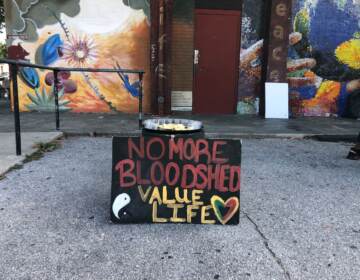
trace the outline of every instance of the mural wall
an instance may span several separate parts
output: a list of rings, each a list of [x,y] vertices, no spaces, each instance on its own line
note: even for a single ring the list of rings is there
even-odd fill
[[[296,40],[290,40],[289,62],[288,63],[291,105],[292,116],[325,116],[360,117],[360,13],[360,1],[356,0],[299,0],[294,4],[293,35]]]
[[[10,37],[8,44],[13,46],[9,48],[9,56],[20,59],[25,59],[35,63],[54,66],[75,67],[116,68],[144,69],[148,72],[149,64],[149,43],[150,39],[149,20],[149,1],[106,0],[106,5],[100,5],[98,0],[7,0],[5,4],[7,19],[7,32]],[[60,84],[60,103],[62,111],[85,112],[108,112],[113,111],[136,112],[138,107],[138,87],[137,76],[133,75],[104,74],[98,73],[90,74],[61,72],[59,76]],[[28,68],[22,68],[20,72],[20,105],[22,111],[54,111],[53,88],[54,78],[51,72]],[[145,75],[145,92],[149,92],[149,77]],[[145,96],[145,109],[149,111],[149,96]],[[139,7],[138,2],[144,3],[145,7]]]
[[[9,0],[4,2],[7,14],[7,33],[11,36],[8,43],[12,45],[9,54],[15,58],[26,59],[39,64],[65,66],[142,68],[149,71],[149,50],[150,32],[149,25],[150,9],[148,0],[108,0],[104,6],[96,0]],[[292,116],[326,116],[359,117],[360,111],[360,0],[295,0],[293,10],[293,32],[290,36],[290,45],[288,65],[291,106]],[[61,85],[61,109],[77,112],[108,112],[113,111],[136,112],[138,104],[138,85],[136,77],[130,75],[65,73],[58,74]],[[238,114],[257,114],[259,109],[259,97],[262,91],[261,73],[264,25],[264,0],[244,0],[241,51]],[[20,91],[21,110],[53,111],[54,105],[52,92],[54,77],[50,72],[23,68],[21,72]],[[186,26],[191,26],[193,0],[174,2],[174,19],[181,19]],[[145,93],[149,93],[149,76],[145,75]],[[145,109],[149,110],[150,96],[145,94]]]
[[[264,24],[264,0],[243,0],[242,31],[241,45],[240,62],[239,94],[238,106],[237,110],[239,114],[258,114],[259,110],[259,100],[262,89],[261,84],[262,55],[264,40],[263,42]]]
[[[333,116],[359,118],[360,112],[360,1],[356,0],[295,0],[293,4],[293,32],[290,36],[290,45],[288,65],[288,79],[290,87],[290,108],[292,116]],[[263,39],[264,0],[244,0],[242,36],[242,46],[240,66],[239,97],[238,112],[242,114],[258,114],[258,102],[261,91],[261,74]]]

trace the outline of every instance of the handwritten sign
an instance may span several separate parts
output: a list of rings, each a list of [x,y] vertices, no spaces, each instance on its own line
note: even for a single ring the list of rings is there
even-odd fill
[[[239,224],[240,201],[241,147],[240,141],[207,139],[196,137],[145,136],[132,138],[122,137],[113,137],[113,146],[112,186],[111,201],[111,220],[116,223],[185,223],[208,224]]]

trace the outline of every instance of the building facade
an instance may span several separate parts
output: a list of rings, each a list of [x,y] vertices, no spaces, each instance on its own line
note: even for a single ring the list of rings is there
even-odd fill
[[[265,110],[265,82],[288,83],[287,95],[290,116],[319,116],[360,117],[360,2],[356,0],[242,0],[209,1],[205,0],[110,0],[105,1],[89,0],[39,0],[35,1],[19,0],[9,0],[5,3],[9,53],[10,57],[46,65],[107,68],[140,68],[146,71],[144,83],[144,106],[146,111],[156,113],[169,113],[173,110],[186,110],[198,113],[223,114],[262,114]],[[82,112],[137,112],[138,104],[136,76],[123,77],[113,74],[60,73],[61,91],[61,109],[65,111]],[[20,104],[23,111],[53,111],[52,88],[54,78],[50,72],[23,68],[20,72]],[[281,25],[276,15],[285,19]]]

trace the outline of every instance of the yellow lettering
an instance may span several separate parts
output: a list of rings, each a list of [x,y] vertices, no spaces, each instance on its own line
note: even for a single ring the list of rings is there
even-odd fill
[[[287,15],[287,5],[284,3],[279,3],[276,7],[276,13],[278,16],[282,16],[282,17]]]
[[[139,185],[138,188],[140,196],[143,202],[147,202],[146,201],[149,195],[152,188],[150,187],[146,189],[145,194],[144,192],[141,185]]]
[[[195,213],[194,210],[198,210],[199,208],[199,206],[197,205],[188,205],[187,208],[187,223],[192,223],[192,217],[193,219],[196,215],[196,211]]]
[[[165,186],[163,186],[162,193],[163,199],[163,203],[167,205],[168,204],[174,204],[176,203],[175,199],[169,200],[168,197],[167,187]]]
[[[278,60],[278,61],[282,60],[281,55],[283,49],[281,48],[283,47],[277,47],[275,48],[274,49],[272,55],[273,59]]]
[[[274,28],[273,35],[275,38],[283,40],[281,39],[284,39],[284,28],[282,26],[278,25],[277,24]]]
[[[192,204],[194,205],[198,205],[200,206],[204,204],[203,201],[200,201],[201,197],[200,196],[203,192],[203,190],[193,190],[192,193]]]
[[[279,82],[280,80],[280,72],[278,70],[274,70],[270,72],[270,81]]]
[[[182,223],[186,221],[186,220],[187,219],[178,217],[178,210],[184,208],[184,205],[180,204],[171,204],[167,205],[168,208],[172,208],[173,210],[173,215],[170,219],[171,222],[176,223]]]
[[[211,205],[209,206],[203,206],[201,209],[201,223],[204,224],[215,224],[215,220],[209,220],[211,219],[207,220],[206,218],[211,215],[210,214],[208,211],[213,208],[212,207]]]
[[[180,188],[176,188],[175,191],[175,198],[177,202],[181,203],[190,204],[191,201],[189,200],[188,195],[188,190],[186,189],[183,190],[183,197],[180,197],[179,190],[180,192]]]
[[[151,197],[149,201],[149,204],[153,204],[155,200],[159,203],[160,206],[162,203],[162,201],[160,193],[158,187],[154,187],[154,189],[152,193]]]
[[[164,218],[159,218],[157,214],[158,210],[158,206],[157,202],[154,202],[153,205],[152,214],[152,218],[154,223],[166,223],[168,220]]]

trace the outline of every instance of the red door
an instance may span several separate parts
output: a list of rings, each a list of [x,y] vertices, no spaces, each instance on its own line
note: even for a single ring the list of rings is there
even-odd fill
[[[236,112],[239,70],[240,40],[240,26],[241,16],[240,11],[208,10],[198,9],[195,13],[195,26],[194,77],[193,109],[194,113],[210,114],[232,114]]]

